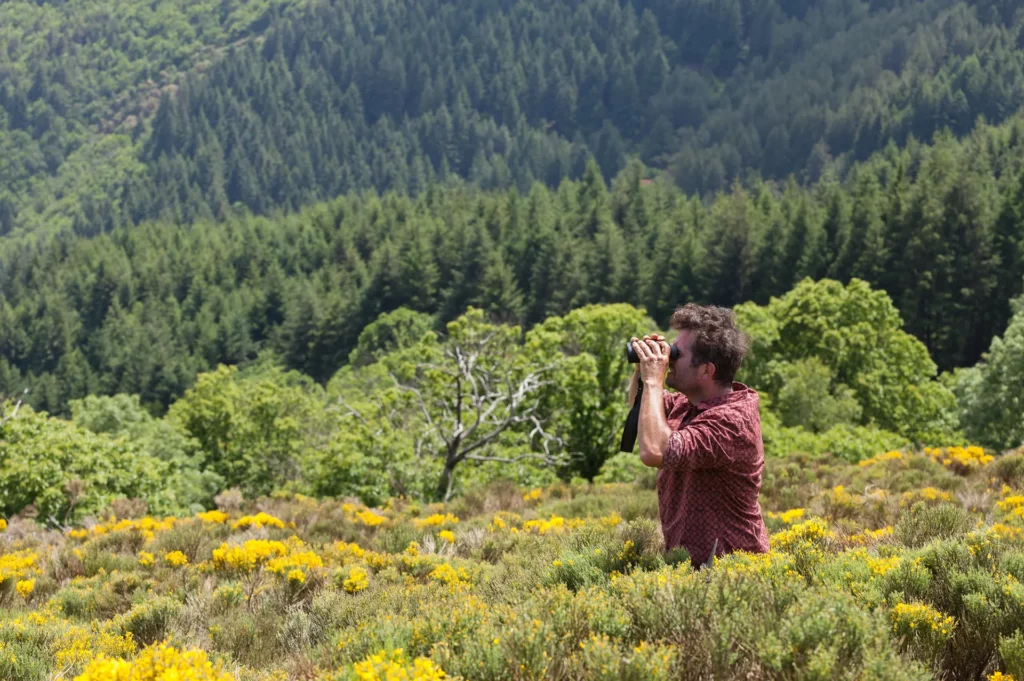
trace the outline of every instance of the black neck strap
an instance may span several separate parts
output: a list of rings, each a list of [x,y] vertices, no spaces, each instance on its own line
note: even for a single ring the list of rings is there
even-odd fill
[[[625,424],[620,446],[620,451],[625,452],[632,452],[634,448],[638,432],[640,409],[643,393],[644,384],[638,380],[638,387],[633,405],[627,417]]]

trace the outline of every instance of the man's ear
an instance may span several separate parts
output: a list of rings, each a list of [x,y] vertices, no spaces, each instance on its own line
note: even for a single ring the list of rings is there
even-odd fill
[[[707,375],[712,381],[715,379],[716,367],[713,363],[709,362],[705,364]]]

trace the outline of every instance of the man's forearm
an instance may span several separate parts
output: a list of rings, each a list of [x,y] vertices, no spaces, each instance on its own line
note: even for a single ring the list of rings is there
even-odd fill
[[[652,383],[644,383],[644,388],[639,417],[638,435],[640,460],[647,466],[660,468],[663,455],[671,435],[671,430],[668,424],[664,408],[663,385]]]

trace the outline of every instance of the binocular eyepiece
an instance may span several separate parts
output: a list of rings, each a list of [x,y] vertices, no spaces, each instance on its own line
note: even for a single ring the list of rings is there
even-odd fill
[[[639,363],[640,359],[635,350],[632,341],[628,341],[626,344],[626,354],[627,362],[631,364]],[[670,360],[673,361],[677,360],[679,356],[679,349],[674,345],[670,345]]]

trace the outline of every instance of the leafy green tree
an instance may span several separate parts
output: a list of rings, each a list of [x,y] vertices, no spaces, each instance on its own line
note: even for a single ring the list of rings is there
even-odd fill
[[[410,347],[421,341],[424,335],[431,331],[434,324],[432,316],[401,307],[390,312],[382,314],[360,332],[355,348],[349,356],[349,364],[358,367],[376,362],[389,353]]]
[[[195,441],[188,438],[166,421],[154,418],[143,408],[137,395],[118,394],[113,396],[90,396],[70,402],[73,423],[94,433],[125,438],[141,452],[171,464],[163,493],[180,508],[196,512],[212,507],[214,496],[225,487],[223,478],[212,470],[203,470],[203,454]]]
[[[172,466],[140,450],[126,439],[97,434],[77,427],[73,423],[52,417],[24,406],[15,414],[8,414],[0,424],[0,439],[4,444],[0,449],[0,513],[6,516],[32,509],[40,523],[58,527],[79,521],[86,515],[98,513],[116,497],[145,498],[155,513],[179,513],[188,511],[165,485]]]
[[[414,402],[413,394],[398,387],[390,372],[398,355],[404,357],[398,363],[415,362],[416,344],[405,348],[395,348],[387,360],[367,365],[342,367],[327,384],[328,412],[335,425],[325,445],[309,452],[306,461],[306,486],[311,494],[341,497],[356,496],[368,504],[382,503],[391,497],[401,496],[417,499],[433,499],[441,469],[441,460],[423,446],[430,436],[424,414]]]
[[[835,425],[847,423],[854,424],[859,422],[862,409],[851,389],[847,386],[834,383],[829,368],[817,357],[813,357],[779,364],[777,381],[780,386],[775,404],[783,424],[788,427],[801,426],[814,433],[823,432]]]
[[[324,420],[322,390],[303,381],[294,381],[288,373],[276,368],[248,378],[237,378],[237,368],[220,365],[216,370],[198,375],[195,386],[169,408],[167,420],[185,435],[197,441],[203,453],[203,467],[222,477],[226,486],[238,486],[248,495],[261,495],[301,480],[303,460],[309,448],[321,445],[328,433]]]
[[[622,398],[633,369],[624,359],[625,345],[632,336],[641,337],[657,327],[643,310],[627,304],[587,305],[572,311],[563,317],[551,317],[527,333],[526,342],[553,357],[562,354],[565,358],[554,381],[548,386],[547,407],[549,412],[560,415],[558,432],[564,443],[564,448],[570,455],[575,473],[591,481],[600,470],[605,460],[616,452],[622,426],[629,408]]]
[[[949,390],[935,380],[936,368],[922,343],[903,331],[901,317],[884,291],[873,291],[866,282],[854,278],[846,287],[834,280],[813,281],[805,278],[791,292],[761,307],[748,302],[737,307],[738,322],[751,338],[751,352],[740,378],[777,398],[783,387],[779,380],[792,373],[780,365],[815,357],[827,368],[832,379],[829,392],[844,404],[845,386],[852,390],[861,409],[861,424],[872,424],[910,438],[934,442],[951,437],[955,428],[955,398]]]
[[[964,429],[972,440],[997,449],[1008,449],[1024,444],[1024,296],[1017,299],[1014,306],[1015,312],[1005,333],[994,339],[987,353],[978,365],[957,372],[954,388],[958,397]]]

